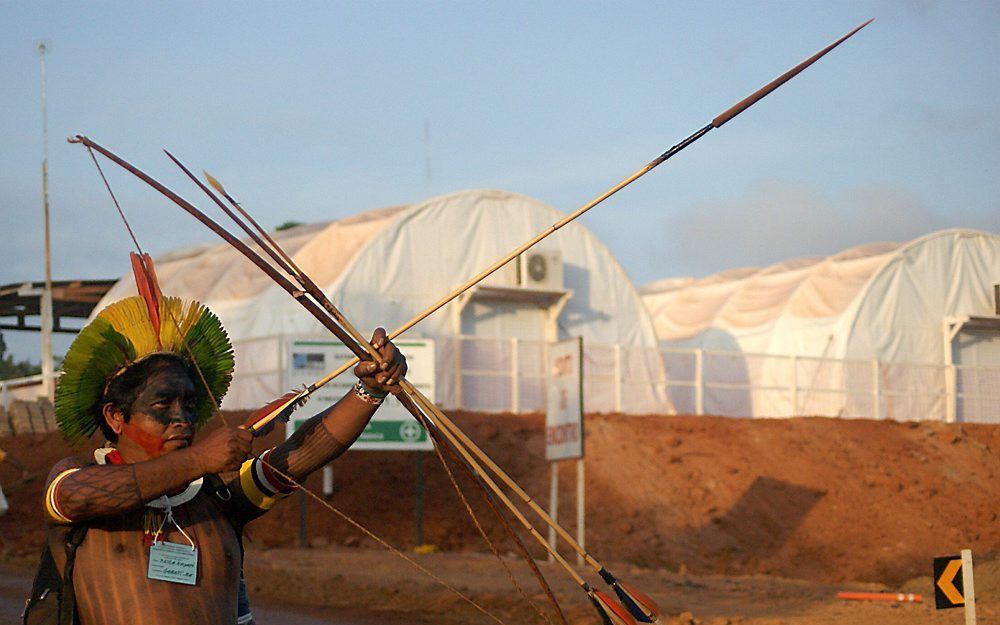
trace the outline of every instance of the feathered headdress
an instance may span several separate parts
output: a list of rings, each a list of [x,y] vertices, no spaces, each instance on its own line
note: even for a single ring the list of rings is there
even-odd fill
[[[177,297],[163,297],[159,290],[150,257],[145,254],[141,257],[133,253],[132,260],[139,295],[116,302],[103,309],[77,336],[66,355],[56,390],[55,405],[56,420],[64,436],[74,443],[93,435],[102,420],[101,403],[108,381],[151,354],[172,353],[189,362],[199,372],[198,379],[193,380],[196,392],[198,422],[202,423],[210,418],[229,387],[234,367],[233,348],[219,318],[197,301],[184,302]]]

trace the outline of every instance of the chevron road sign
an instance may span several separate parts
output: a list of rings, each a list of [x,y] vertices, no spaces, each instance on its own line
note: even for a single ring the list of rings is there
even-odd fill
[[[975,625],[976,621],[975,612],[975,596],[973,583],[971,550],[963,550],[960,555],[947,556],[934,558],[933,565],[933,574],[936,609],[945,609],[965,607],[966,625]]]

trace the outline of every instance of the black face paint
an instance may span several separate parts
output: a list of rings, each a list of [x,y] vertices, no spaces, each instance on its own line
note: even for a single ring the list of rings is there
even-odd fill
[[[196,418],[196,397],[194,384],[182,366],[172,366],[157,371],[149,377],[137,396],[132,408],[133,415],[144,414],[163,426],[169,426],[176,423],[190,427],[194,425]]]

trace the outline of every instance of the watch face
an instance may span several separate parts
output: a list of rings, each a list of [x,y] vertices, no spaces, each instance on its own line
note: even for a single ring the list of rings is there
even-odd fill
[[[541,281],[545,279],[547,271],[547,265],[546,258],[541,255],[537,254],[531,256],[528,261],[528,273],[531,279],[535,281]]]

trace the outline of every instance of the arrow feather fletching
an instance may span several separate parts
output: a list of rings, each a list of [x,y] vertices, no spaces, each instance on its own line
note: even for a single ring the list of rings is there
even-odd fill
[[[619,581],[612,586],[621,602],[629,611],[638,623],[659,623],[659,609],[655,602],[648,596],[632,586]]]
[[[291,413],[307,401],[308,395],[301,391],[291,391],[274,400],[252,413],[242,425],[256,435],[264,434],[268,424],[276,420],[287,421]]]
[[[588,595],[602,619],[603,625],[636,625],[636,622],[625,608],[612,599],[609,595],[599,591],[589,590]]]

